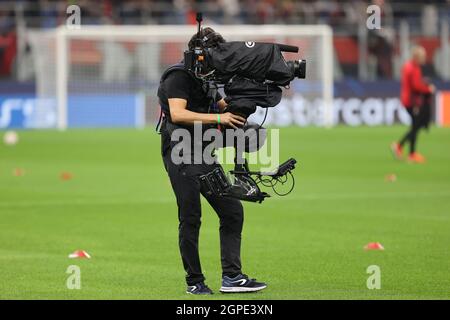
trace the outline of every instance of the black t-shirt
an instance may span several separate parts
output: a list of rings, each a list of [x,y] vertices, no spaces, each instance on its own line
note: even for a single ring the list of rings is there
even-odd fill
[[[168,99],[174,98],[178,98],[187,100],[187,109],[194,112],[204,113],[213,112],[211,108],[212,100],[207,96],[207,92],[203,89],[201,81],[188,74],[186,71],[180,70],[176,70],[171,72],[161,84],[158,92],[158,96],[162,105],[168,106]],[[221,99],[219,92],[216,97],[216,101]]]
[[[170,123],[170,116],[168,99],[174,98],[178,98],[187,100],[187,109],[194,112],[203,113],[214,113],[218,112],[212,105],[213,101],[209,98],[207,93],[202,86],[202,82],[189,74],[183,70],[174,70],[168,74],[165,80],[161,83],[158,91],[158,95],[162,109]],[[171,133],[174,128],[181,127],[193,132],[193,125],[189,125],[166,123],[164,121],[161,127],[162,141],[162,154],[164,155],[171,146],[173,147],[174,143],[171,143]],[[216,96],[216,101],[219,101],[222,97],[218,92]],[[208,143],[200,141],[204,148]],[[212,126],[210,125],[205,125],[204,129]],[[194,138],[190,142],[195,143]]]

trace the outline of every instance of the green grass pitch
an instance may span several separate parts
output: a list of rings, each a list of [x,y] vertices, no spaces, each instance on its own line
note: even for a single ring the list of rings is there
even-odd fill
[[[390,142],[401,135],[407,128],[398,126],[375,128],[283,128],[280,133],[282,160],[294,156],[300,164],[295,172],[296,188],[288,197],[272,197],[261,205],[246,203],[242,255],[244,272],[269,284],[267,289],[257,294],[223,295],[217,292],[220,284],[220,268],[218,219],[210,207],[204,202],[200,245],[202,264],[208,285],[217,293],[203,299],[450,299],[450,130],[436,128],[419,136],[419,149],[429,158],[426,165],[413,165],[394,161],[388,150]],[[184,274],[177,246],[177,213],[173,195],[159,155],[159,136],[148,130],[102,130],[34,131],[20,132],[21,143],[13,147],[0,146],[0,299],[200,299],[185,294]],[[78,265],[81,270],[81,290],[69,290],[66,286],[68,265]],[[381,269],[381,290],[367,290],[368,265],[378,265]],[[89,261],[68,259],[68,254],[77,249],[84,249],[93,256]],[[385,251],[363,251],[364,245],[375,240],[385,246]],[[385,182],[385,176],[393,172],[399,178],[396,182]],[[72,173],[72,180],[62,181],[59,174],[64,171]],[[18,177],[11,174],[15,168],[23,168],[26,175]]]

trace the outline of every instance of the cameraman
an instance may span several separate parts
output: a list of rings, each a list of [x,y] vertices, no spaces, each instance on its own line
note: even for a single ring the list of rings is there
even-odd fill
[[[221,125],[235,129],[244,125],[246,119],[226,111],[226,103],[218,93],[214,100],[205,90],[201,81],[188,71],[180,67],[163,73],[158,93],[160,103],[164,116],[161,127],[162,155],[164,165],[169,177],[177,200],[179,224],[179,246],[184,268],[186,272],[187,293],[194,294],[212,294],[211,290],[205,285],[199,257],[198,247],[199,231],[201,223],[201,209],[200,194],[202,194],[216,212],[220,220],[220,242],[221,248],[222,282],[221,292],[249,292],[263,290],[267,285],[249,278],[242,273],[240,256],[241,238],[241,233],[243,225],[243,207],[239,200],[230,198],[224,198],[207,194],[201,187],[199,176],[210,172],[219,165],[205,163],[202,158],[202,164],[194,164],[194,147],[190,155],[188,163],[176,164],[171,157],[172,150],[176,143],[170,140],[172,133],[178,129],[187,129],[193,142],[194,123],[200,122],[203,129]],[[211,28],[203,28],[200,35],[206,47],[212,47],[225,40]],[[194,48],[198,34],[194,34],[188,45],[190,50]],[[206,144],[202,143],[202,155]]]

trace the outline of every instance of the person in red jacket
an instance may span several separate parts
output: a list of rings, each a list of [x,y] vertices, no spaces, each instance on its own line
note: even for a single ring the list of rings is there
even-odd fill
[[[428,126],[430,115],[429,104],[431,99],[431,95],[435,90],[434,85],[426,83],[422,76],[421,66],[426,62],[426,52],[424,48],[420,46],[415,46],[412,51],[412,56],[410,60],[405,63],[402,69],[401,80],[401,102],[411,116],[411,127],[401,140],[392,144],[391,149],[394,155],[398,159],[403,159],[403,147],[408,141],[410,145],[410,152],[408,157],[408,161],[416,163],[425,163],[425,157],[416,151],[416,143],[419,130],[423,127]]]

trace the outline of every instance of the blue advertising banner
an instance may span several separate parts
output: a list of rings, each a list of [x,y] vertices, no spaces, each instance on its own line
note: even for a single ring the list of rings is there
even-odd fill
[[[72,95],[68,97],[68,102],[67,119],[69,128],[76,128],[89,127],[93,128],[106,127],[139,127],[144,125],[144,104],[143,99],[140,95],[132,94],[116,94],[112,95]],[[23,94],[19,95],[0,95],[0,129],[22,129],[57,128],[57,111],[55,99],[38,99],[33,94]]]
[[[144,107],[143,100],[139,95],[133,94],[123,94],[119,95],[75,95],[69,96],[68,103],[68,128],[77,128],[88,127],[92,128],[101,127],[138,127],[144,125]]]
[[[16,129],[39,128],[54,128],[56,125],[56,111],[54,103],[50,100],[42,99],[36,99],[34,95],[21,94],[20,96],[14,95],[4,95],[0,96],[0,129],[5,129],[9,128]]]

